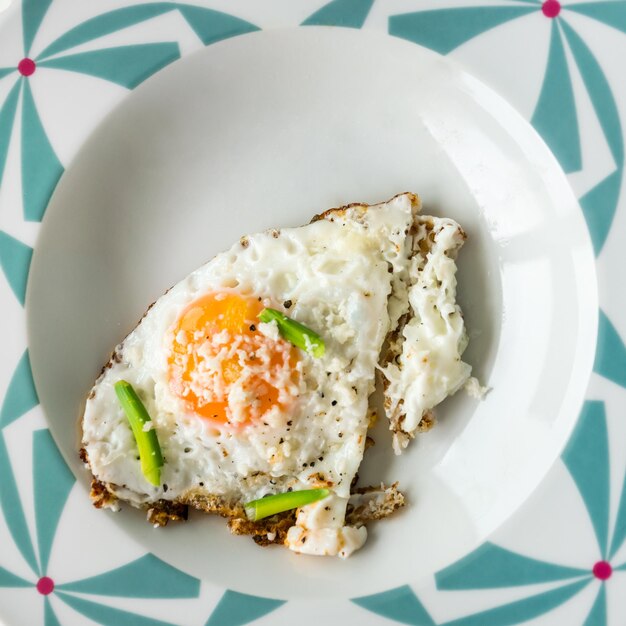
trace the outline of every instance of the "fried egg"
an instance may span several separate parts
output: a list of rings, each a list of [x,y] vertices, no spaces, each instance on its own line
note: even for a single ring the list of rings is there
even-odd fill
[[[240,511],[244,502],[287,491],[326,487],[333,492],[324,507],[314,504],[303,507],[284,541],[293,551],[346,556],[364,543],[366,528],[344,524],[350,489],[363,456],[368,426],[368,397],[374,389],[375,374],[384,340],[408,308],[413,227],[419,200],[412,194],[403,194],[384,204],[335,210],[303,227],[264,232],[247,237],[182,280],[154,303],[135,329],[120,343],[88,396],[82,422],[84,456],[101,494],[105,489],[109,503],[119,499],[141,508],[162,507],[167,503],[189,505],[208,511]],[[143,474],[135,440],[125,414],[116,397],[114,384],[123,379],[132,385],[148,412],[164,457],[159,486],[151,485]],[[273,308],[316,332],[324,341],[325,352],[319,358],[283,339],[276,322],[260,323],[258,316],[264,308]]]

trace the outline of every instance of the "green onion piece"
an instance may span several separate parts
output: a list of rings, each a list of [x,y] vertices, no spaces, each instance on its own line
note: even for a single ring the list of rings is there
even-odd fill
[[[157,435],[154,429],[144,430],[144,425],[151,422],[151,418],[141,400],[130,383],[120,379],[114,386],[117,397],[128,419],[138,447],[142,472],[147,480],[154,486],[160,486],[160,480],[161,468],[164,463]]]
[[[279,311],[271,308],[265,308],[260,312],[258,316],[261,321],[265,323],[276,321],[280,333],[282,337],[294,345],[312,354],[313,356],[318,358],[324,355],[325,351],[325,346],[323,341],[320,336],[310,329],[296,321],[289,318]]]
[[[272,495],[249,502],[244,505],[248,518],[253,521],[257,521],[275,514],[303,506],[325,498],[330,494],[330,490],[325,488],[295,491]]]

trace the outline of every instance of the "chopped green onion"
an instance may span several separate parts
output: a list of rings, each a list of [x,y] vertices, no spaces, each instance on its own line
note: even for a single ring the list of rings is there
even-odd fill
[[[141,400],[130,383],[120,379],[114,386],[117,397],[128,419],[138,447],[142,472],[147,480],[154,486],[160,486],[160,480],[161,468],[164,463],[156,432],[153,427],[144,431],[144,425],[151,422],[151,418]]]
[[[248,518],[253,521],[257,521],[275,514],[303,506],[325,498],[330,494],[330,490],[325,488],[295,491],[272,495],[249,502],[244,505]]]
[[[265,323],[276,321],[281,336],[289,342],[319,358],[325,354],[325,346],[323,341],[320,336],[310,329],[296,321],[289,318],[279,311],[271,308],[264,308],[258,316],[261,321]]]

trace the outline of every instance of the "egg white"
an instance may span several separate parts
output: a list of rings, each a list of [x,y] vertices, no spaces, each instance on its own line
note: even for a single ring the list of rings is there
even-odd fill
[[[461,359],[468,342],[462,311],[456,301],[456,256],[465,239],[465,234],[459,225],[451,219],[428,216],[418,216],[413,246],[416,250],[425,243],[426,253],[412,255],[409,268],[409,283],[407,295],[409,307],[407,317],[396,347],[397,357],[386,364],[382,371],[386,379],[386,409],[391,428],[394,432],[393,444],[396,454],[400,454],[419,430],[424,415],[468,382],[473,368]],[[478,384],[479,393],[481,389],[477,382],[469,387],[472,391]]]
[[[240,503],[270,494],[319,485],[323,478],[340,498],[348,498],[351,484],[362,459],[367,429],[368,396],[374,389],[374,374],[383,341],[390,327],[406,309],[409,254],[407,236],[416,210],[409,195],[402,195],[385,204],[321,219],[303,227],[257,234],[247,237],[181,281],[157,301],[136,328],[118,345],[115,358],[97,381],[88,400],[83,419],[83,443],[93,475],[119,497],[138,507],[161,500],[179,500],[199,491]],[[289,416],[282,415],[238,429],[220,429],[191,412],[172,391],[168,380],[168,333],[185,307],[204,294],[230,290],[247,297],[262,297],[264,306],[279,308],[285,300],[293,302],[287,315],[316,331],[324,340],[327,352],[320,359],[300,350],[298,396]],[[137,390],[152,418],[165,460],[159,488],[151,486],[142,474],[134,438],[114,392],[114,382],[124,378]]]

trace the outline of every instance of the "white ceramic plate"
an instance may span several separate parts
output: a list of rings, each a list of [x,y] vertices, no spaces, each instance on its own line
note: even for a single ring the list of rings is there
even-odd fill
[[[467,358],[491,393],[480,403],[460,393],[440,407],[438,427],[414,443],[402,458],[393,458],[383,431],[363,471],[365,480],[399,480],[411,501],[407,510],[373,528],[367,546],[348,561],[299,557],[280,549],[261,550],[247,539],[230,536],[222,521],[194,516],[190,523],[154,532],[139,513],[126,507],[120,514],[106,513],[122,531],[165,561],[201,579],[245,593],[284,598],[364,595],[425,578],[477,547],[517,509],[539,483],[561,451],[576,420],[592,365],[596,334],[597,302],[593,256],[582,214],[559,166],[538,135],[505,101],[449,61],[409,43],[368,32],[311,28],[256,33],[218,43],[168,67],[133,92],[91,136],[63,177],[48,207],[33,260],[27,297],[30,352],[35,384],[55,441],[82,485],[86,502],[88,481],[78,457],[77,421],[84,397],[112,348],[131,330],[147,306],[171,285],[244,234],[270,227],[305,224],[315,212],[352,201],[378,202],[406,189],[419,192],[427,212],[456,218],[470,235],[459,261],[460,298],[471,337]]]

